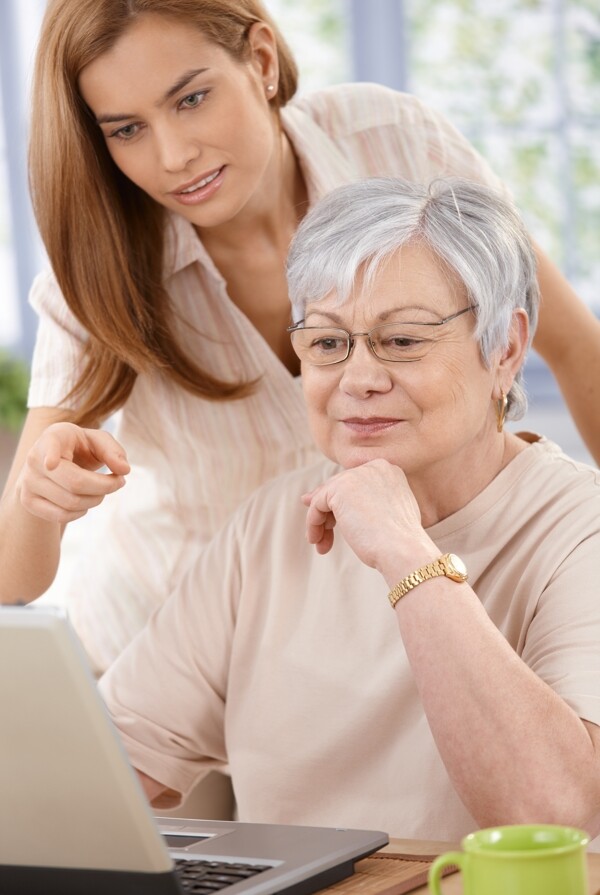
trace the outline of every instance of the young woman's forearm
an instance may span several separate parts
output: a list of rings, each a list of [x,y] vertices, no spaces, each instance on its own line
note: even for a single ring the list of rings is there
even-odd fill
[[[63,526],[56,522],[49,522],[32,515],[23,508],[14,488],[5,493],[0,503],[0,604],[27,603],[43,594],[53,581],[58,567],[60,556],[60,543]]]
[[[578,297],[565,278],[543,251],[537,247],[538,265],[538,274],[542,295],[538,328],[533,343],[534,347],[547,363],[555,377],[577,427],[596,463],[600,464],[600,322],[591,311]]]
[[[66,524],[82,516],[101,503],[104,498],[123,487],[129,467],[124,450],[108,432],[96,429],[84,429],[70,422],[67,414],[51,408],[38,408],[29,412],[0,505],[0,603],[27,602],[41,595],[54,580],[60,557],[60,540]],[[108,472],[98,471],[107,466]]]
[[[51,408],[36,408],[28,413],[5,486],[0,501],[0,604],[31,601],[41,595],[52,584],[59,562],[62,527],[58,521],[47,521],[29,512],[23,505],[19,491],[20,476],[31,450],[48,426],[55,422],[68,419],[68,413]]]

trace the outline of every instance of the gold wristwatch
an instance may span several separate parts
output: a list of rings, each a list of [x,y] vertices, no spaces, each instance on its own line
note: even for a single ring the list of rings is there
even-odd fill
[[[456,554],[446,553],[434,561],[418,569],[400,581],[390,592],[388,596],[392,609],[396,606],[397,602],[409,591],[421,583],[434,577],[445,576],[456,582],[465,582],[468,576],[465,564]]]

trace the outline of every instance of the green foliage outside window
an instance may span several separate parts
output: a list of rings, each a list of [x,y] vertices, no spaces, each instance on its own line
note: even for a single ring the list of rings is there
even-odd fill
[[[23,424],[27,409],[26,404],[29,376],[29,371],[27,366],[24,362],[4,351],[0,351],[0,428],[14,432],[18,432]]]
[[[513,194],[534,237],[556,261],[585,300],[600,312],[600,4],[595,0],[397,0],[403,4],[407,27],[409,90],[440,111],[473,142]],[[265,0],[299,59],[303,91],[350,79],[350,0]],[[372,0],[361,0],[367,9]]]
[[[409,34],[410,90],[441,111],[473,142],[512,192],[535,238],[543,245],[588,302],[600,311],[600,56],[600,9],[597,0],[495,0],[405,0]]]

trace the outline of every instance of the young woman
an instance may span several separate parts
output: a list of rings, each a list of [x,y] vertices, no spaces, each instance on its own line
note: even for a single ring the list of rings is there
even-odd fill
[[[35,212],[53,270],[35,282],[30,299],[41,317],[26,424],[0,508],[0,601],[29,601],[43,592],[56,574],[64,525],[104,501],[69,594],[71,616],[97,670],[105,669],[161,603],[185,565],[189,548],[207,540],[243,499],[268,477],[304,465],[316,457],[298,381],[299,365],[285,332],[290,312],[284,271],[288,244],[309,206],[338,185],[375,175],[400,175],[419,183],[447,173],[497,186],[497,181],[477,153],[445,120],[412,97],[373,85],[343,85],[295,101],[296,66],[274,23],[257,0],[51,0],[37,55],[31,137],[31,180]],[[600,373],[600,328],[547,259],[540,254],[539,274],[544,300],[538,345],[553,367],[592,448],[600,441],[600,422],[587,414]],[[119,410],[114,437],[98,428],[108,416]]]

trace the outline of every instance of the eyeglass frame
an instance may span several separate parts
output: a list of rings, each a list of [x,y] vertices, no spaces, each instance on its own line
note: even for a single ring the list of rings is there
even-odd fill
[[[295,331],[317,329],[321,330],[332,329],[345,333],[348,338],[346,343],[347,351],[345,357],[334,361],[326,361],[319,364],[308,362],[313,366],[328,366],[345,362],[350,356],[355,346],[355,336],[367,336],[367,343],[373,355],[382,362],[397,363],[414,363],[423,359],[422,357],[409,359],[402,359],[394,360],[390,358],[382,358],[376,352],[370,337],[372,332],[384,326],[391,326],[395,324],[380,324],[365,332],[358,332],[350,333],[342,327],[332,325],[331,327],[322,326],[304,327],[304,319],[286,328],[291,337]],[[464,308],[438,321],[419,322],[415,321],[402,321],[401,325],[413,325],[435,327],[441,326],[457,318],[476,306],[469,305]]]

